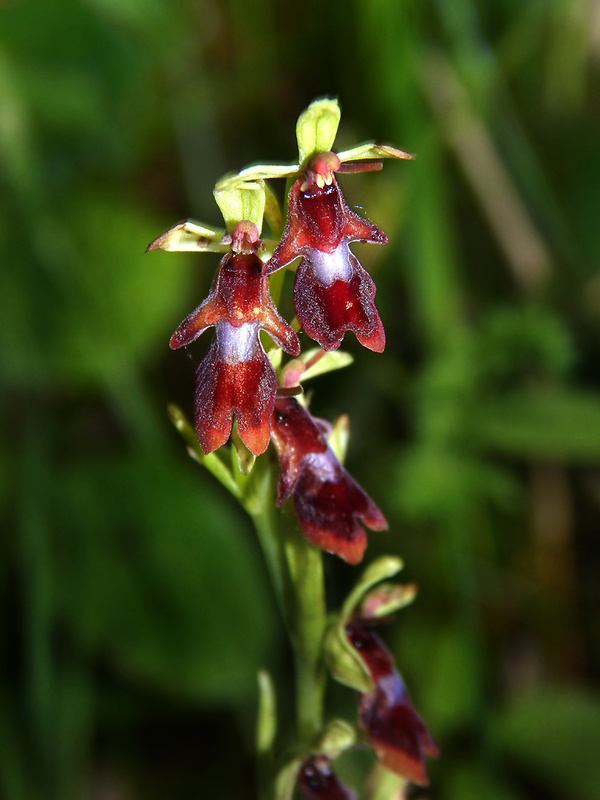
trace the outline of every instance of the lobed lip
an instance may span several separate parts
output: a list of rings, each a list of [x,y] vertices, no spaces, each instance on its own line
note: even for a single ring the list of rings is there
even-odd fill
[[[191,343],[210,327],[215,327],[215,337],[207,353],[197,368],[194,410],[194,425],[203,453],[210,453],[227,442],[235,414],[241,440],[254,455],[259,455],[268,447],[270,435],[270,421],[277,389],[276,373],[261,344],[259,334],[261,329],[266,330],[277,344],[292,355],[299,355],[300,346],[296,333],[275,309],[268,292],[268,280],[264,272],[262,262],[256,253],[242,250],[226,254],[220,264],[208,297],[203,303],[184,319],[171,338],[170,347],[178,348]],[[233,243],[248,245],[248,236],[243,228]],[[251,228],[250,237],[255,234]]]
[[[232,363],[248,360],[256,356],[256,346],[260,326],[259,321],[245,322],[238,326],[234,326],[228,320],[219,320],[215,326],[215,334],[219,353],[223,360]]]
[[[309,262],[317,280],[324,286],[329,287],[336,280],[347,281],[351,278],[353,270],[350,261],[350,252],[347,240],[342,239],[338,245],[333,251],[329,252],[322,251],[317,248],[310,248],[305,259]]]
[[[270,273],[288,264],[300,255],[302,260],[296,271],[294,283],[294,310],[305,332],[325,350],[338,349],[346,332],[353,331],[363,346],[380,353],[385,347],[385,334],[374,300],[376,290],[374,282],[350,249],[350,242],[357,241],[385,244],[388,238],[377,226],[352,211],[346,203],[333,171],[341,165],[326,158],[335,154],[318,155],[291,188],[288,197],[288,215],[283,235],[264,271]],[[321,166],[319,159],[326,159]]]
[[[277,398],[272,419],[272,436],[280,460],[280,475],[277,494],[278,506],[292,495],[298,522],[306,538],[326,551],[334,553],[349,563],[361,562],[368,541],[363,525],[373,530],[387,529],[387,521],[377,506],[340,463],[326,441],[319,422],[293,398]]]
[[[359,694],[359,719],[378,758],[385,767],[417,785],[425,786],[429,783],[426,768],[426,756],[438,757],[439,750],[430,732],[413,707],[406,687],[394,664],[393,658],[378,636],[362,623],[352,622],[346,627],[346,634],[349,641],[357,650],[368,669],[373,683],[373,690]]]
[[[356,800],[356,794],[343,785],[331,768],[329,758],[317,755],[311,757],[304,762],[300,768],[298,779],[298,788],[304,800]]]

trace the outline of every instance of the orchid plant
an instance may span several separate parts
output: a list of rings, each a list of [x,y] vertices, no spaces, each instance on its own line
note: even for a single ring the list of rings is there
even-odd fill
[[[340,153],[332,150],[341,115],[336,100],[314,101],[297,120],[298,162],[287,165],[255,165],[219,180],[213,193],[226,223],[221,230],[185,220],[151,242],[148,250],[207,251],[223,254],[208,297],[181,323],[169,341],[172,349],[188,346],[211,326],[215,336],[197,368],[193,426],[179,408],[170,407],[170,416],[187,443],[189,453],[227,488],[253,520],[294,652],[297,720],[297,745],[280,751],[274,683],[266,671],[260,674],[256,746],[260,800],[289,800],[296,790],[307,800],[350,800],[357,796],[333,773],[332,762],[343,752],[361,746],[372,747],[380,764],[370,785],[370,796],[379,800],[403,797],[410,784],[427,785],[426,756],[437,756],[437,745],[415,710],[389,651],[371,628],[413,600],[416,586],[389,582],[403,566],[397,557],[382,557],[367,567],[340,610],[327,610],[323,578],[323,550],[353,565],[362,561],[367,543],[365,527],[376,532],[388,528],[383,512],[342,466],[349,436],[347,417],[342,416],[332,424],[310,414],[303,384],[320,374],[350,365],[352,357],[338,348],[349,330],[364,347],[379,353],[385,348],[385,332],[375,304],[375,283],[349,247],[355,241],[385,244],[388,237],[374,224],[358,215],[347,206],[335,175],[339,173],[381,169],[384,159],[409,159],[413,156],[396,148],[369,143]],[[358,720],[325,719],[324,692],[328,675],[358,692]],[[289,324],[276,309],[284,284],[284,267],[294,271],[293,304],[296,317]],[[289,179],[285,221],[270,181]],[[319,345],[303,351],[299,331]],[[269,237],[261,236],[266,221]]]

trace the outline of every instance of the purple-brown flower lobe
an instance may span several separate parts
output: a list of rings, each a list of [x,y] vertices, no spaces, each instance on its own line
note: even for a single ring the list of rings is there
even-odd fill
[[[344,199],[334,174],[335,170],[340,168],[340,161],[334,153],[323,153],[318,155],[290,189],[288,201],[288,216],[284,234],[267,265],[267,272],[273,272],[302,255],[294,281],[294,308],[304,330],[326,350],[337,349],[346,331],[352,330],[364,346],[379,353],[385,348],[385,335],[382,324],[374,303],[375,283],[349,248],[349,242],[360,241],[386,244],[388,238],[379,228],[350,210]]]
[[[281,469],[277,492],[277,504],[281,504],[292,494],[298,522],[306,538],[325,550],[334,553],[349,563],[358,563],[362,558],[367,542],[363,524],[372,530],[387,529],[387,523],[381,511],[338,461],[325,439],[326,423],[313,417],[294,398],[277,398],[272,419],[272,437],[278,453]]]
[[[425,756],[438,757],[439,750],[429,731],[412,706],[408,692],[394,664],[393,659],[381,640],[367,627],[359,623],[350,623],[346,629],[348,640],[357,650],[367,667],[374,685],[371,691],[359,694],[359,719],[378,758],[384,766],[399,775],[421,786],[428,785]]]

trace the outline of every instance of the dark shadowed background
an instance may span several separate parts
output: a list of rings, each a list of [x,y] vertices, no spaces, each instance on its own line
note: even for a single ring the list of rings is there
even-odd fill
[[[419,598],[385,633],[417,706],[442,747],[427,796],[444,800],[597,800],[600,783],[600,621],[600,224],[600,4],[595,0],[342,0],[300,3],[233,0],[5,0],[0,3],[0,524],[0,797],[10,800],[135,800],[253,798],[253,737],[257,668],[266,664],[278,680],[283,731],[289,720],[289,654],[253,530],[226,493],[190,459],[164,411],[171,400],[191,410],[194,365],[207,343],[172,353],[167,340],[182,318],[203,299],[218,260],[214,255],[143,253],[147,243],[182,217],[221,225],[211,188],[220,175],[254,161],[292,161],[296,156],[294,120],[315,96],[337,96],[343,109],[338,149],[374,138],[416,153],[416,162],[388,163],[382,173],[341,177],[347,199],[389,233],[388,248],[355,247],[378,284],[378,305],[389,339],[383,356],[363,351],[349,335],[344,345],[357,357],[353,367],[314,383],[313,412],[327,417],[350,411],[354,428],[347,464],[388,516],[391,532],[370,535],[367,558],[387,551],[403,555],[406,577],[420,584]],[[350,586],[357,571],[327,556],[328,584],[334,601]],[[340,689],[332,692],[332,703],[350,715],[355,698]]]

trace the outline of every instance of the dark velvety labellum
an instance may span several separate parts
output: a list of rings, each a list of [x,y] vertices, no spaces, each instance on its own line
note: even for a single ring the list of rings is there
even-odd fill
[[[375,284],[349,249],[349,243],[355,241],[386,243],[388,238],[378,227],[357,215],[346,204],[333,172],[315,172],[309,167],[304,175],[295,182],[289,192],[287,221],[283,236],[266,266],[266,272],[273,272],[300,256],[304,256],[296,275],[294,290],[294,308],[305,331],[327,351],[338,347],[346,331],[353,331],[363,346],[381,353],[386,343],[382,324],[374,304]]]
[[[241,440],[255,456],[265,451],[269,442],[271,417],[277,387],[276,374],[259,340],[260,329],[266,330],[278,346],[294,356],[300,353],[299,341],[292,327],[280,317],[271,300],[263,263],[255,253],[227,253],[222,260],[207,299],[182,322],[171,338],[170,344],[172,348],[188,345],[210,326],[216,327],[216,337],[197,370],[194,410],[195,429],[202,449],[206,454],[223,445],[229,438],[233,417],[235,413]]]
[[[355,793],[343,785],[339,779],[332,770],[328,758],[317,756],[305,761],[300,770],[298,778],[298,788],[304,800],[356,800]]]
[[[350,563],[358,563],[362,558],[367,543],[363,524],[373,530],[382,530],[388,527],[385,517],[371,499],[342,466],[328,446],[317,420],[293,398],[278,398],[275,404],[272,425],[272,437],[277,449],[281,469],[278,487],[278,503],[282,502],[292,493],[298,522],[306,538],[323,549],[333,553]]]
[[[348,641],[355,647],[368,668],[374,687],[370,692],[359,695],[359,719],[378,758],[385,767],[418,785],[427,786],[426,756],[437,757],[439,750],[429,731],[412,706],[408,692],[394,665],[393,659],[381,640],[368,628],[354,623],[347,626]]]
[[[382,323],[374,303],[376,288],[371,276],[364,270],[355,256],[347,249],[348,279],[335,278],[330,284],[323,282],[322,269],[317,272],[315,261],[323,262],[322,255],[312,251],[301,262],[296,273],[294,284],[294,309],[305,332],[325,350],[338,349],[346,331],[353,331],[363,346],[380,353],[385,348],[385,335]]]

